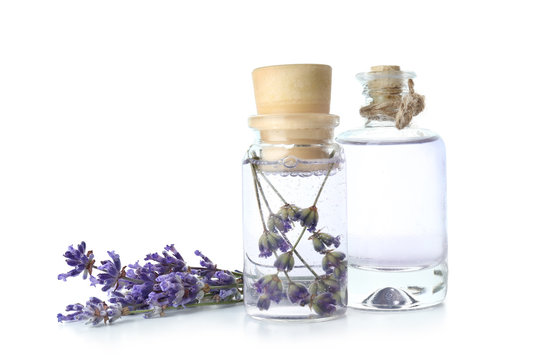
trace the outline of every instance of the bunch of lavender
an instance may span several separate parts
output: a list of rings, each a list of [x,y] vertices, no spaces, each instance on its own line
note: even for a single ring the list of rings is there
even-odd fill
[[[108,252],[110,260],[101,261],[101,265],[96,266],[93,251],[86,251],[86,244],[83,242],[76,247],[70,246],[64,255],[66,262],[72,269],[66,273],[58,275],[58,279],[66,281],[70,277],[75,277],[81,274],[83,279],[89,279],[91,286],[101,285],[101,290],[107,293],[108,303],[92,296],[84,305],[79,303],[66,306],[66,314],[57,314],[58,322],[85,321],[94,325],[101,323],[111,323],[123,316],[144,313],[144,317],[164,316],[165,311],[200,306],[231,304],[242,302],[243,294],[242,272],[222,270],[198,250],[194,254],[201,258],[199,267],[189,267],[173,245],[167,245],[161,255],[157,253],[147,254],[144,265],[137,263],[122,266],[119,255],[112,251]]]
[[[263,231],[258,243],[259,249],[259,256],[265,258],[275,256],[273,265],[276,270],[275,274],[263,276],[255,282],[254,287],[259,296],[257,305],[260,310],[268,310],[272,302],[277,303],[287,298],[291,303],[306,306],[319,315],[324,316],[332,315],[336,310],[338,306],[346,306],[346,288],[347,262],[345,253],[335,250],[340,246],[341,235],[334,236],[317,229],[319,224],[319,213],[316,205],[335,163],[330,166],[311,206],[305,208],[301,208],[287,201],[273,185],[265,175],[255,164],[259,158],[253,153],[251,159],[251,165],[258,208],[262,224]],[[312,234],[307,238],[312,242],[313,250],[321,255],[321,264],[325,274],[318,274],[306,261],[297,250],[297,246],[307,232]],[[294,281],[289,274],[294,269],[296,258],[313,274],[313,281],[307,286]],[[263,179],[284,204],[280,209],[274,214],[264,193],[259,176]],[[297,223],[302,227],[300,234],[293,244],[286,235]],[[263,202],[269,214],[265,221],[262,204]],[[332,152],[330,159],[334,156]]]

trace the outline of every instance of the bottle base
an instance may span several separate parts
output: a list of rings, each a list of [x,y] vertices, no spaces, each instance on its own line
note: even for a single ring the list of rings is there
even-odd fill
[[[292,307],[289,313],[282,308],[279,309],[279,312],[265,311],[261,311],[247,307],[246,306],[246,311],[249,316],[254,319],[259,320],[282,322],[321,322],[328,321],[340,318],[344,316],[346,312],[346,308],[339,309],[331,315],[322,316],[311,312],[309,313],[299,313],[297,305],[296,307]]]
[[[357,266],[352,263],[349,267],[349,307],[358,309],[382,311],[394,311],[419,309],[438,305],[444,301],[447,290],[448,267],[446,260],[436,265],[426,268],[383,269]]]

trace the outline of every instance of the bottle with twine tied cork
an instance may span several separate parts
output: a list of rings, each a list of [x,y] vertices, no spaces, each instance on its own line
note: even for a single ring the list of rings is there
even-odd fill
[[[344,146],[348,165],[349,306],[362,309],[379,310],[401,310],[427,307],[441,303],[446,296],[447,286],[446,171],[445,147],[441,138],[432,131],[411,126],[411,120],[424,109],[424,97],[415,92],[413,80],[415,73],[401,70],[399,66],[372,66],[371,71],[357,75],[364,88],[366,103],[359,111],[365,122],[364,127],[345,132],[336,138]]]
[[[343,152],[341,146],[334,142],[334,128],[338,125],[339,117],[330,113],[331,69],[328,65],[308,64],[270,66],[255,69],[252,74],[258,114],[249,118],[249,125],[255,132],[256,140],[249,148],[243,163],[243,226],[244,248],[244,302],[247,313],[254,318],[288,320],[331,319],[344,314],[346,309],[347,259],[346,187]]]

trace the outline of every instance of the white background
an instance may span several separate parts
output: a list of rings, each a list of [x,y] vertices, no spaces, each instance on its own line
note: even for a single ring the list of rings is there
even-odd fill
[[[301,358],[327,357],[422,359],[489,357],[538,358],[540,283],[538,265],[539,179],[539,19],[533,2],[295,1],[19,1],[0,2],[0,243],[2,351],[12,358],[51,356],[58,359],[115,358]],[[324,63],[333,66],[332,112],[342,117],[341,131],[359,124],[360,87],[353,75],[376,64],[398,64],[417,73],[416,90],[426,96],[427,107],[415,123],[441,133],[447,144],[450,283],[446,304],[426,311],[385,314],[350,311],[345,319],[312,324],[264,323],[247,318],[242,307],[186,312],[149,321],[132,316],[111,326],[94,328],[78,324],[57,324],[56,315],[66,305],[100,293],[78,278],[63,283],[55,277],[68,269],[61,256],[68,245],[85,240],[98,259],[105,259],[106,250],[116,250],[128,264],[172,242],[193,263],[193,251],[200,248],[224,268],[242,268],[240,159],[252,139],[246,117],[255,113],[251,77],[253,67],[286,63]]]

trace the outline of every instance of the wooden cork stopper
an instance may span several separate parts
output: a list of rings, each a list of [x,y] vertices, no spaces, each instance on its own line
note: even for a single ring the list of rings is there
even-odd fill
[[[339,117],[329,114],[330,107],[332,70],[330,66],[317,64],[296,64],[263,67],[255,69],[252,74],[258,115],[249,118],[249,126],[259,131],[261,141],[268,144],[279,145],[307,145],[290,147],[280,146],[268,146],[263,148],[261,152],[262,159],[270,162],[296,159],[307,160],[328,159],[327,148],[315,145],[331,143],[334,136],[334,128],[339,124]],[[329,167],[328,162],[306,164],[299,161],[296,167],[290,169],[285,166],[271,165],[262,165],[259,167],[265,171],[306,171],[323,170]]]
[[[256,68],[252,74],[258,115],[271,114],[304,113],[319,113],[328,114],[330,109],[331,87],[331,80],[332,70],[330,66],[318,64],[295,64],[291,65],[281,65]]]
[[[400,71],[400,66],[392,65],[378,65],[376,66],[372,66],[371,69],[372,72],[381,72],[386,71],[384,72],[395,71]]]
[[[404,79],[402,78],[400,66],[394,65],[378,65],[376,66],[372,66],[369,74],[373,75],[373,79],[367,82],[367,85],[369,89],[369,93],[375,104],[400,101],[401,99],[404,83]]]

